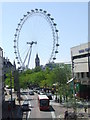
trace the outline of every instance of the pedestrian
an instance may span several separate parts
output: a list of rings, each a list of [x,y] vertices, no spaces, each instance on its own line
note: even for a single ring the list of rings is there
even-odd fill
[[[68,116],[68,111],[65,111],[64,119],[67,120]]]
[[[77,120],[77,116],[75,110],[73,113],[74,120]]]
[[[86,114],[87,110],[87,107],[86,106],[84,108]]]
[[[58,104],[59,102],[59,97],[58,99]]]
[[[57,102],[57,97],[56,95],[55,102]]]

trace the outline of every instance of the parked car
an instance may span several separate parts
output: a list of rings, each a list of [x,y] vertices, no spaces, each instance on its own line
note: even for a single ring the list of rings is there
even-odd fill
[[[40,90],[38,90],[37,93],[40,94]]]
[[[29,111],[29,102],[28,101],[24,101],[22,105],[22,110],[25,111]]]
[[[29,95],[34,95],[34,91],[29,91]]]
[[[45,95],[45,93],[44,92],[40,92],[40,95]]]

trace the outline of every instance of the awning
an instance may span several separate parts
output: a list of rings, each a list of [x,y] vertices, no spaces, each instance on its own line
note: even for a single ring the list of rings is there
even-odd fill
[[[75,78],[71,78],[67,83],[67,84],[73,81]]]

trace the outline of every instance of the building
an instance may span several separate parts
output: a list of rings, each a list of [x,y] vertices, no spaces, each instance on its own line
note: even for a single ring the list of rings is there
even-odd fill
[[[40,60],[38,56],[38,54],[36,54],[35,63],[35,67],[41,66],[40,65]]]
[[[78,96],[83,97],[81,98],[85,98],[89,97],[90,99],[90,92],[89,94],[90,86],[90,42],[84,44],[82,44],[71,48],[71,53],[72,67],[73,78],[76,78],[75,82],[76,81],[78,84],[79,82],[79,87]]]
[[[3,51],[1,47],[0,48],[0,120],[2,119],[2,102],[5,100],[3,88],[4,88],[3,85],[4,85],[3,78]]]
[[[62,62],[58,63],[50,62],[52,63],[48,63],[45,65],[45,69],[47,67],[51,70],[52,70],[57,67],[62,68],[65,66],[63,65],[67,65],[67,66],[71,71],[71,63],[67,62],[69,63],[66,63]]]
[[[9,72],[14,70],[14,66],[12,64],[9,60],[8,58],[3,57],[3,64],[4,74],[9,73]]]
[[[88,3],[88,40],[90,43],[90,0]]]

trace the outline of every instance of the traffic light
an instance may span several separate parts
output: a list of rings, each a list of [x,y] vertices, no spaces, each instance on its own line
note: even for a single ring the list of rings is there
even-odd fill
[[[72,68],[74,68],[74,61],[72,59]]]
[[[6,74],[4,74],[4,81],[7,77]]]

